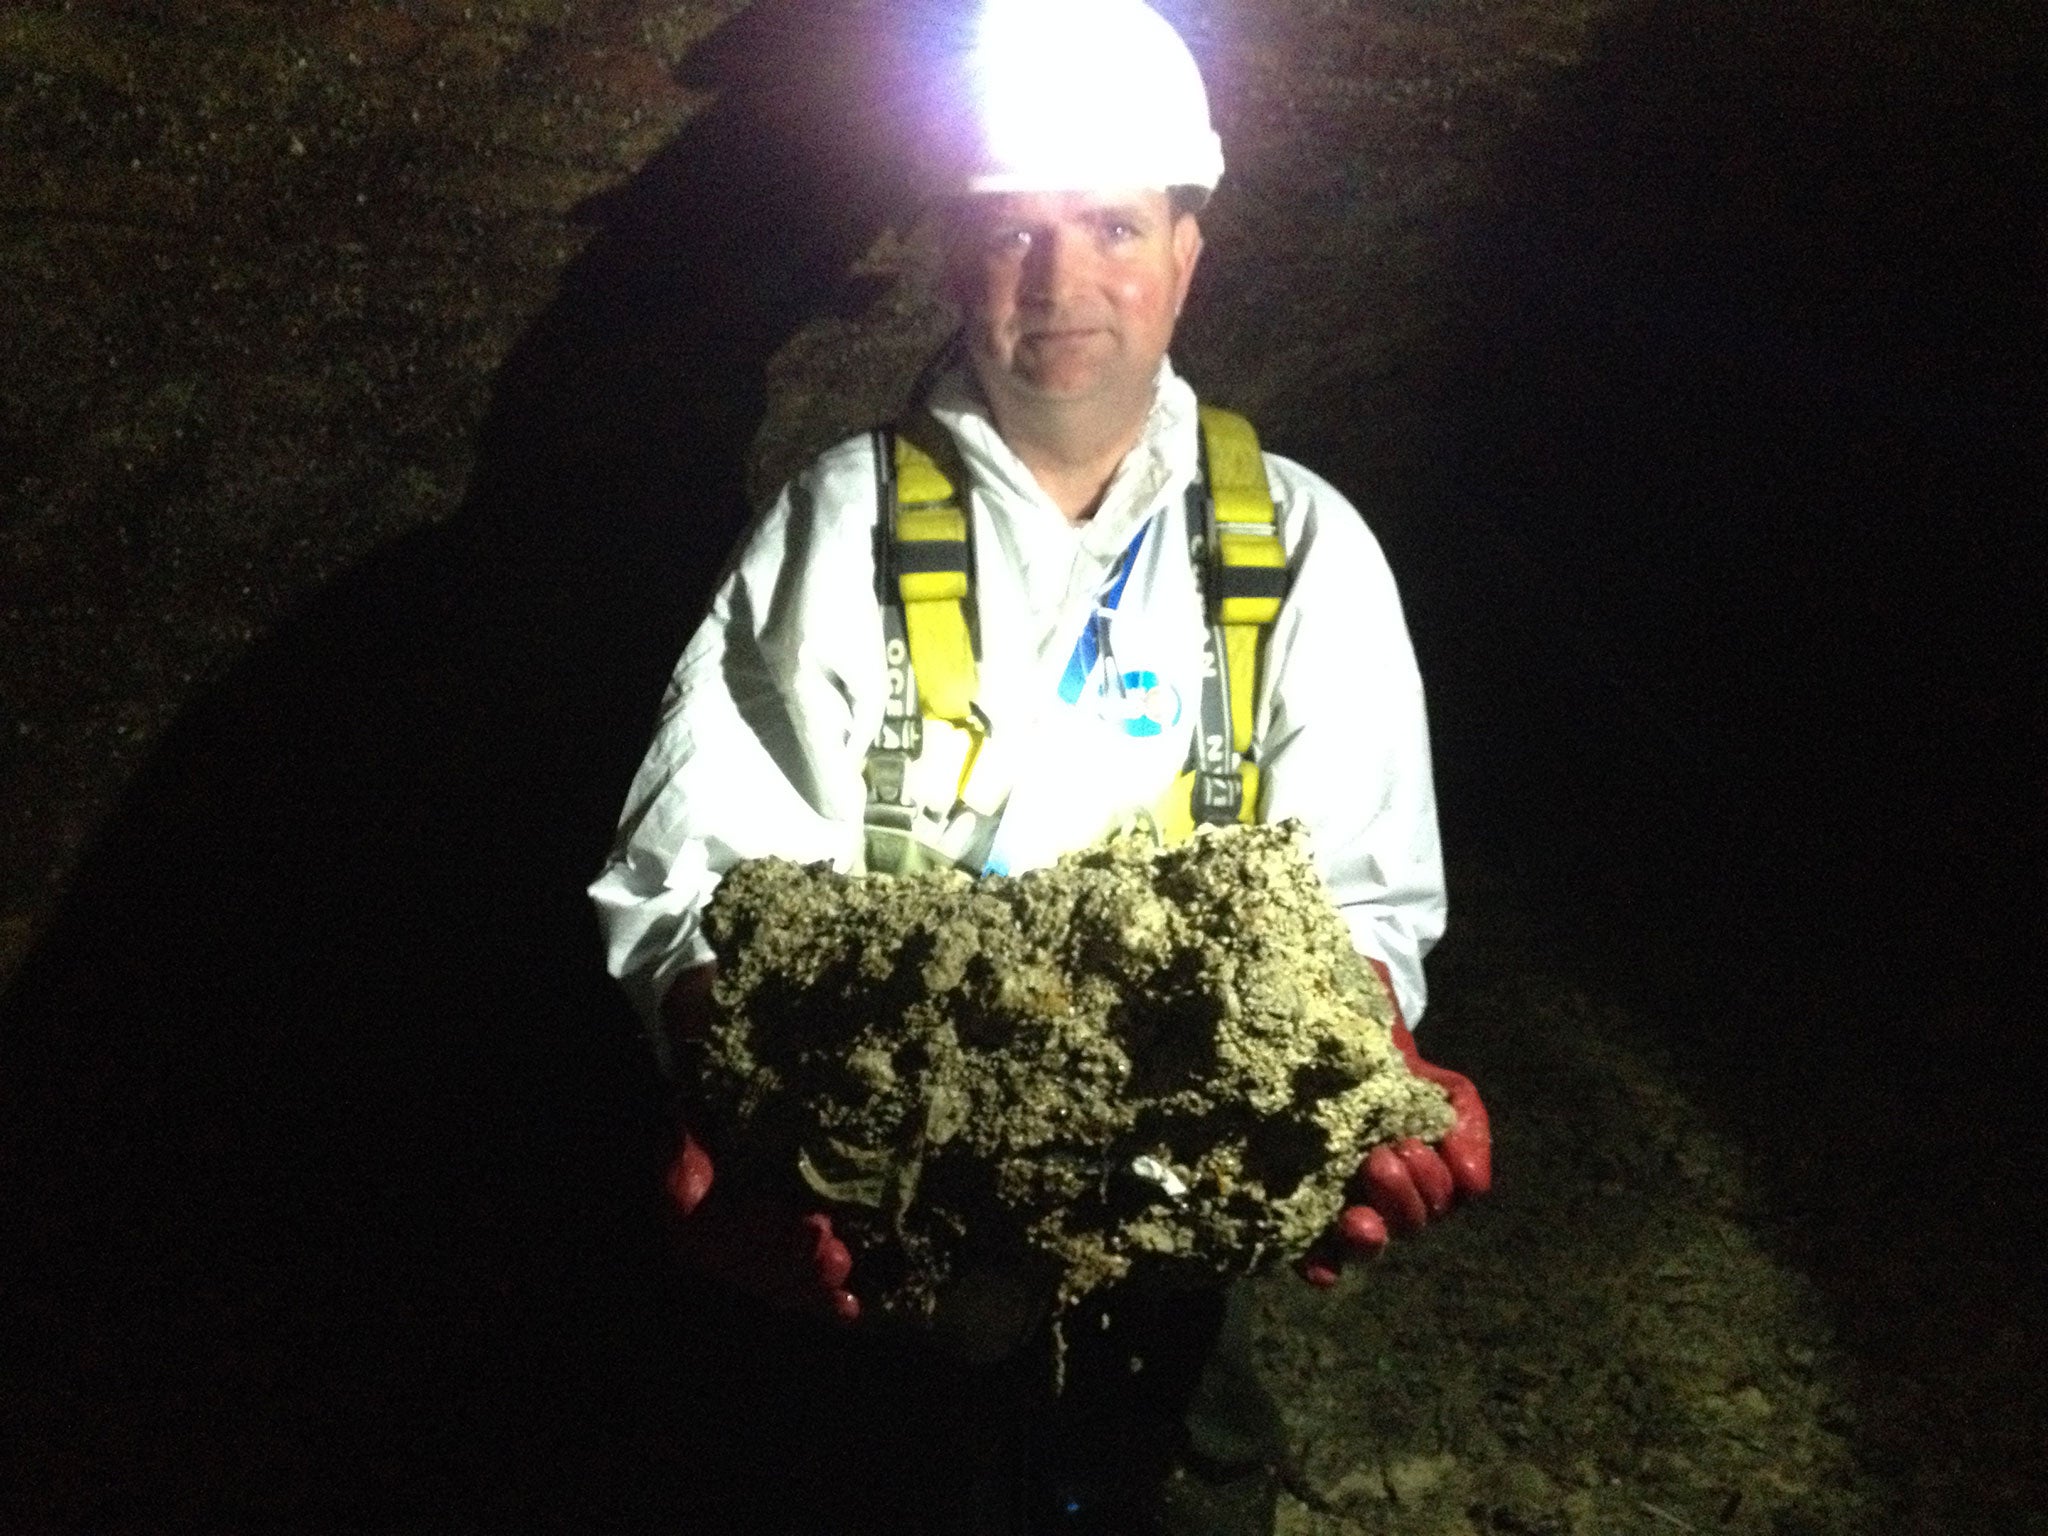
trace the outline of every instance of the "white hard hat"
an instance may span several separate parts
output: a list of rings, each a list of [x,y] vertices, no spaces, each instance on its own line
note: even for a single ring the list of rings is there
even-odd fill
[[[1224,169],[1220,140],[1211,127],[1206,93],[1196,61],[1174,27],[1141,0],[986,0],[967,69],[972,146],[963,189],[970,193],[1192,187],[1213,191]]]

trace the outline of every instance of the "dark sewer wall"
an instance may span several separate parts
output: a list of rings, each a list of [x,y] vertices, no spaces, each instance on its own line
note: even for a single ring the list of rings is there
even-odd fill
[[[825,9],[764,4],[692,63],[725,92],[623,187],[585,206],[593,239],[498,375],[461,512],[331,582],[177,718],[94,841],[0,1007],[8,1348],[1,1506],[28,1527],[637,1524],[715,1506],[694,1452],[715,1429],[696,1386],[722,1365],[662,1252],[656,1172],[666,1149],[661,1094],[601,973],[582,896],[668,668],[743,516],[745,465],[774,355],[802,326],[875,300],[844,274],[908,201],[882,107],[910,88]],[[2044,225],[2039,29],[2020,8],[1856,16],[1693,5],[1614,24],[1571,84],[1534,110],[1429,233],[1449,303],[1393,371],[1361,353],[1269,397],[1268,438],[1358,490],[1397,565],[1433,694],[1447,832],[1456,862],[1504,878],[1576,973],[1648,1009],[1787,1193],[1846,1179],[1864,1243],[1895,1219],[2038,1287],[2043,1229],[2028,1064],[2041,986],[2044,809],[2039,476]],[[1238,223],[1212,250],[1184,360],[1204,389],[1269,372],[1258,338],[1291,331],[1219,316],[1235,291],[1294,291],[1335,337],[1381,313],[1362,276],[1323,264],[1309,232]],[[1429,453],[1403,458],[1363,418],[1393,398],[1429,426]]]
[[[1920,31],[1811,8],[1765,19],[1736,6],[1659,10],[1522,136],[1501,173],[1505,202],[1465,230],[1455,283],[1473,298],[1475,326],[1451,371],[1457,467],[1426,571],[1479,568],[1496,599],[1422,617],[1439,636],[1494,617],[1483,652],[1497,660],[1482,711],[1499,726],[1542,818],[1563,826],[1575,862],[1656,870],[1723,913],[1731,945],[1856,986],[1860,1012],[1923,1021],[1986,1068],[2023,1054],[2038,980],[2044,843],[2041,447],[2044,202],[2030,165],[2041,147],[2038,37],[1989,9]],[[1452,814],[1498,830],[1520,819],[1509,799],[1459,787],[1479,754],[1450,763]],[[1443,538],[1472,540],[1488,557],[1460,562]],[[1919,1031],[1909,1024],[1884,1044],[1908,1050]]]
[[[771,7],[703,67],[748,75],[620,190],[581,210],[597,234],[499,374],[464,507],[448,525],[406,539],[327,588],[177,721],[104,829],[5,1001],[8,1331],[23,1352],[8,1408],[6,1499],[26,1525],[366,1528],[636,1520],[700,1507],[719,1413],[689,1400],[715,1339],[689,1333],[664,1244],[657,1173],[668,1153],[661,1093],[622,1001],[599,968],[583,886],[594,873],[665,678],[745,513],[741,478],[772,352],[801,323],[839,302],[846,272],[895,207],[868,112],[880,86],[842,89],[851,54],[813,14],[801,60],[777,31],[805,7]],[[770,77],[742,67],[763,26],[787,62]]]

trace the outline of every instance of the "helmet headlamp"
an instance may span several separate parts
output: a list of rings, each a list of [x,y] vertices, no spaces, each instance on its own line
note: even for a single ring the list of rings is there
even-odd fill
[[[1141,0],[987,0],[968,63],[967,78],[975,143],[964,189],[970,193],[1192,187],[1212,191],[1224,170],[1220,142],[1210,124],[1206,92],[1194,58],[1172,26]]]

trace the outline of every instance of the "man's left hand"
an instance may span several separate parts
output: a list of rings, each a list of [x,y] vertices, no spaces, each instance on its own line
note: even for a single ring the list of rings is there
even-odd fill
[[[1434,1147],[1416,1137],[1374,1148],[1361,1162],[1353,1181],[1356,1198],[1345,1205],[1331,1229],[1303,1263],[1302,1274],[1311,1284],[1333,1286],[1346,1259],[1378,1255],[1394,1233],[1414,1233],[1449,1212],[1459,1200],[1486,1193],[1491,1185],[1490,1118],[1475,1086],[1465,1075],[1424,1062],[1405,1023],[1396,1018],[1391,1038],[1412,1072],[1445,1090],[1453,1115],[1452,1126]]]

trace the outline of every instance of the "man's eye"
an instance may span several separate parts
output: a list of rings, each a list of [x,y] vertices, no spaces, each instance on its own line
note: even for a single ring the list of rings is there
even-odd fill
[[[1029,249],[1033,239],[1031,230],[1021,227],[1004,227],[992,231],[988,240],[988,247],[991,252],[1001,254],[1019,253]]]

